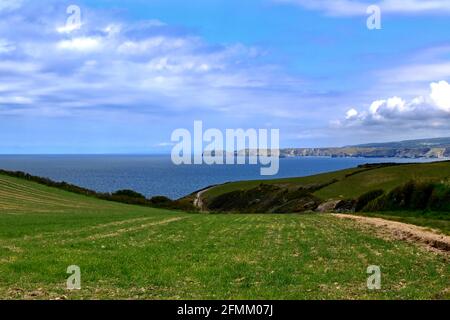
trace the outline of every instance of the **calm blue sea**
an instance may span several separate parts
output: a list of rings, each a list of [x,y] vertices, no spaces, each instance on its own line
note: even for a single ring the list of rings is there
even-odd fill
[[[243,180],[264,179],[260,175],[260,167],[256,165],[217,165],[213,166],[203,165],[187,165],[177,166],[173,165],[169,156],[128,155],[10,155],[0,155],[0,169],[19,171],[24,171],[34,175],[50,178],[57,181],[64,181],[101,192],[110,192],[122,189],[132,189],[148,196],[163,195],[175,199],[211,185],[233,181]],[[278,175],[269,178],[279,178],[304,176],[354,167],[361,164],[387,162],[417,162],[418,160],[379,158],[341,158],[309,157],[307,158],[292,158],[280,159],[280,170]]]

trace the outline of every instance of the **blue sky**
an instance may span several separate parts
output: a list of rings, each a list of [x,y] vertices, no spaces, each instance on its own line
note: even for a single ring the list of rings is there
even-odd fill
[[[348,0],[195,0],[191,1],[171,0],[96,0],[64,1],[0,0],[0,138],[0,153],[160,153],[170,151],[171,132],[178,128],[192,129],[194,120],[203,120],[205,128],[275,128],[281,131],[281,145],[285,147],[332,146],[406,139],[450,136],[450,0],[384,0],[380,1]],[[366,25],[369,14],[365,11],[370,4],[377,4],[381,10],[382,30],[369,30]],[[81,8],[81,26],[73,30],[65,28],[69,16],[65,11],[70,4]]]

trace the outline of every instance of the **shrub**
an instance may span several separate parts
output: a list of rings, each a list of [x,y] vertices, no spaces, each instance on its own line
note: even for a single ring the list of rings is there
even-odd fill
[[[442,183],[421,182],[411,181],[404,185],[396,188],[387,194],[379,197],[370,201],[364,208],[365,211],[386,211],[407,210],[420,211],[429,210],[446,212],[450,211],[450,187]]]
[[[430,209],[436,211],[450,212],[450,186],[445,184],[438,184],[434,189],[430,197],[429,204]]]
[[[151,203],[159,205],[164,204],[166,204],[172,202],[172,200],[164,196],[154,196],[156,197],[152,197],[150,200]]]
[[[370,191],[362,195],[357,199],[355,209],[356,212],[360,212],[366,207],[368,203],[378,198],[384,194],[384,190],[378,189],[376,190]]]
[[[116,196],[121,197],[125,197],[137,199],[143,199],[147,198],[143,195],[139,193],[132,190],[120,190],[115,192],[111,195],[114,197]]]
[[[416,183],[412,189],[410,200],[408,204],[408,209],[419,210],[424,210],[428,208],[430,199],[434,189],[435,189],[435,185],[430,183]]]
[[[351,213],[356,211],[356,207],[357,201],[356,201],[352,199],[345,199],[347,200],[342,200],[336,204],[334,211],[338,213]]]

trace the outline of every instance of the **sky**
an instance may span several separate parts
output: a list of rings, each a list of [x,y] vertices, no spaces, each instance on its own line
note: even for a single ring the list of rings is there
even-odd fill
[[[171,133],[180,127],[192,130],[194,121],[201,120],[205,129],[280,129],[281,147],[320,147],[450,136],[450,0],[191,0],[71,0],[0,0],[0,154],[67,153],[168,153],[172,147]],[[366,22],[372,15],[366,11],[371,4],[381,9],[381,29],[369,29]],[[73,20],[74,12],[67,9],[74,5],[80,9],[80,20]]]

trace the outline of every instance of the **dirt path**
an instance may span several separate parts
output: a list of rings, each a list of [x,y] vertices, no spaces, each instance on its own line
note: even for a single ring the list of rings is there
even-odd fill
[[[410,242],[418,243],[423,246],[432,251],[450,254],[450,237],[430,230],[426,228],[404,223],[378,218],[359,216],[344,214],[334,214],[334,216],[345,219],[351,219],[361,223],[371,225],[377,227],[381,235],[386,237],[409,241]]]
[[[201,211],[205,211],[205,207],[202,199],[202,195],[206,192],[213,188],[215,186],[202,190],[197,193],[193,203],[195,207],[197,207]]]

